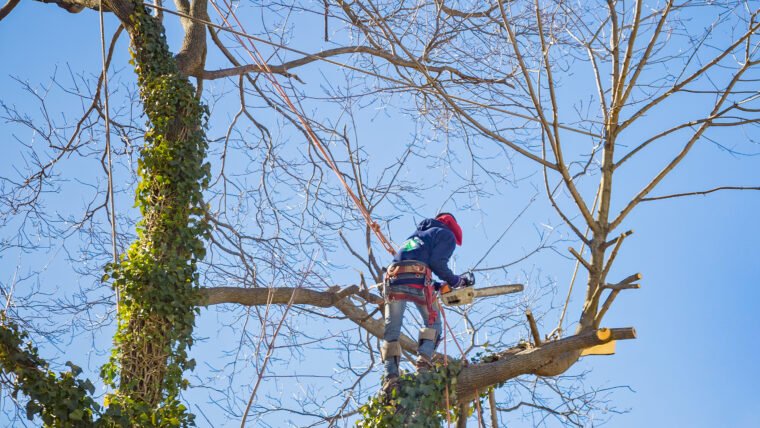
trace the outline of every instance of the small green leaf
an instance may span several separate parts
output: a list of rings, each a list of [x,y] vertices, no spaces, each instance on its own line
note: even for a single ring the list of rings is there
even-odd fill
[[[80,409],[75,410],[69,414],[69,418],[76,421],[82,421],[84,416],[84,412]]]
[[[69,367],[73,376],[75,377],[80,376],[78,375],[82,373],[82,369],[78,366],[74,364],[70,361],[68,361],[64,364]]]

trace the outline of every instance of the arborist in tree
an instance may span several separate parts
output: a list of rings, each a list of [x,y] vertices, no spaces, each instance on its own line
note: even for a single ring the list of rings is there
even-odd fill
[[[414,302],[426,326],[419,330],[419,345],[416,365],[418,372],[432,368],[432,357],[441,338],[442,324],[436,294],[443,284],[432,280],[432,273],[453,288],[474,285],[474,279],[471,272],[461,275],[455,275],[447,265],[457,245],[462,245],[462,231],[454,216],[449,213],[440,213],[433,219],[425,219],[418,225],[417,229],[402,245],[391,264],[386,271],[384,286],[385,308],[385,322],[384,341],[381,352],[385,367],[383,391],[388,395],[398,385],[401,350],[399,339],[407,302]]]

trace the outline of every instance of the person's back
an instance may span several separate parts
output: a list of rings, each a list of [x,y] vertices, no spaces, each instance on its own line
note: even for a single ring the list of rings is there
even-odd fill
[[[436,219],[426,219],[419,223],[415,232],[404,242],[394,258],[394,261],[416,260],[427,265],[435,275],[455,288],[461,280],[459,276],[455,275],[447,265],[457,245],[462,245],[462,234],[461,229],[452,215],[447,213],[437,215]]]

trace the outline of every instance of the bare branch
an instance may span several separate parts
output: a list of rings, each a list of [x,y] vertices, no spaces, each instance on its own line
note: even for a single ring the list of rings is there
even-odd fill
[[[714,58],[681,82],[676,84],[669,90],[652,100],[632,115],[623,123],[617,128],[621,131],[629,126],[642,116],[649,110],[673,94],[680,91],[690,83],[694,81],[710,69],[715,66],[728,56],[739,46],[746,41],[756,32],[760,29],[760,23],[753,23],[743,35],[735,40],[732,44],[721,50],[721,53],[714,57]],[[750,64],[748,62],[745,67]]]
[[[624,239],[633,233],[632,231],[627,231],[619,236],[615,241],[615,246],[607,261],[600,277],[600,281],[605,281],[610,269],[613,264],[616,257]]]
[[[638,289],[640,288],[640,284],[632,283],[620,283],[616,284],[607,284],[603,285],[603,289],[617,290],[634,289]]]
[[[531,73],[526,65],[513,30],[506,13],[502,0],[498,0],[499,7],[504,27],[508,33],[511,44],[522,73],[529,94],[538,115],[545,134],[548,139],[556,160],[555,169],[561,174],[564,184],[572,196],[573,200],[578,207],[584,219],[592,230],[598,230],[598,226],[580,194],[576,188],[564,162],[562,149],[559,142],[559,134],[551,130],[550,123],[545,116],[541,100],[532,82]],[[548,66],[548,50],[542,43],[543,50],[544,66],[548,74],[552,75]],[[557,112],[556,99],[552,97],[553,112],[555,120],[551,122],[556,131],[556,117]],[[539,33],[543,39],[541,19],[539,8],[536,8]],[[550,91],[553,91],[553,86],[550,81]],[[546,166],[546,161],[541,163]]]
[[[619,239],[622,239],[632,234],[633,234],[633,230],[630,230],[625,232],[617,237],[607,242],[602,246],[605,250],[611,246],[616,244]]]
[[[477,18],[490,17],[493,12],[496,8],[496,6],[492,6],[487,9],[483,11],[473,11],[467,12],[458,10],[448,7],[444,4],[444,0],[435,0],[436,3],[444,13],[450,16],[469,19],[472,18]]]
[[[596,326],[600,324],[604,316],[609,309],[611,305],[620,291],[619,289],[612,289],[612,290],[603,304],[601,308],[596,316],[594,322]]]
[[[8,2],[1,8],[0,9],[0,21],[1,21],[17,6],[20,1],[21,0],[8,0]]]
[[[529,308],[525,313],[527,319],[529,323],[530,329],[534,342],[534,346],[541,346],[542,343],[536,322],[532,312]]]
[[[753,186],[746,187],[744,186],[721,186],[709,190],[680,193],[673,194],[654,197],[649,197],[641,199],[641,202],[652,201],[682,197],[701,195],[706,195],[715,192],[725,190],[760,190],[760,186],[751,187]]]
[[[573,256],[589,271],[591,271],[591,266],[588,261],[585,260],[574,248],[570,247],[568,249]]]
[[[327,50],[317,53],[308,55],[301,58],[278,65],[268,65],[269,69],[274,73],[293,77],[289,70],[321,60],[335,56],[357,54],[366,54],[382,58],[395,65],[426,72],[441,73],[446,72],[461,79],[472,82],[500,84],[507,84],[508,76],[500,79],[488,79],[467,75],[452,67],[448,66],[423,65],[418,62],[406,60],[385,51],[365,46],[347,46]],[[250,73],[260,73],[264,71],[260,66],[253,64],[238,67],[209,71],[195,72],[195,76],[210,80]]]

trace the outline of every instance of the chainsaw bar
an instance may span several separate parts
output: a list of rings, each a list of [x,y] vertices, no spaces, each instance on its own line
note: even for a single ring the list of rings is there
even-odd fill
[[[502,285],[483,288],[477,289],[479,288],[474,288],[474,297],[478,298],[494,296],[519,292],[521,292],[525,289],[523,284],[508,284],[506,285]]]
[[[509,284],[503,285],[482,288],[466,287],[457,288],[447,293],[441,294],[441,298],[444,304],[451,306],[458,306],[472,303],[475,298],[482,298],[514,293],[523,291],[525,285],[521,284]]]

